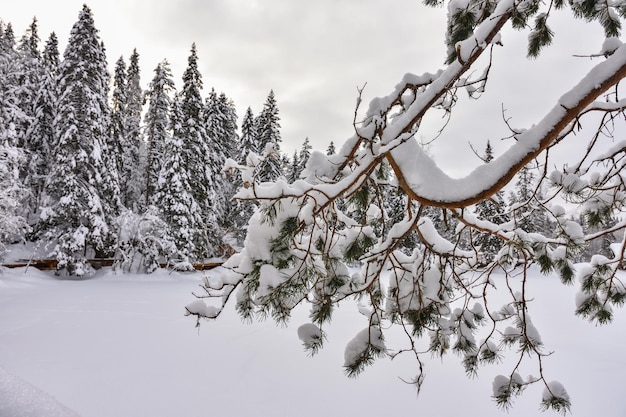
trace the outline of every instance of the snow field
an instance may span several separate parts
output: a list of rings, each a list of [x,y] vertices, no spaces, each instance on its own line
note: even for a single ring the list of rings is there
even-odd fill
[[[327,331],[328,341],[319,354],[309,359],[303,351],[296,329],[307,321],[307,310],[298,308],[288,328],[276,327],[272,321],[243,325],[231,306],[216,322],[203,322],[198,330],[193,319],[184,316],[184,306],[194,301],[191,292],[198,289],[203,273],[169,273],[161,270],[151,275],[116,275],[104,268],[90,281],[57,280],[51,273],[21,269],[0,272],[0,399],[2,417],[45,416],[63,417],[79,415],[85,417],[136,416],[204,416],[211,414],[230,416],[304,416],[333,415],[374,416],[386,415],[491,416],[538,416],[543,386],[530,387],[508,414],[499,410],[490,398],[494,376],[510,372],[510,361],[481,370],[477,380],[467,379],[457,357],[427,360],[426,380],[418,399],[412,387],[402,382],[416,375],[415,363],[407,354],[392,361],[381,359],[355,380],[343,376],[344,347],[366,325],[355,304],[343,303]],[[560,381],[571,396],[574,416],[623,417],[626,413],[621,376],[626,372],[626,356],[624,352],[626,311],[617,309],[614,324],[598,328],[573,316],[574,288],[563,286],[555,277],[531,276],[528,297],[534,299],[532,320],[548,350],[555,353],[543,361],[548,378]],[[30,396],[29,408],[58,411],[33,414],[19,402],[19,397],[34,392],[39,394]],[[401,338],[394,331],[385,342],[388,347],[396,347]]]

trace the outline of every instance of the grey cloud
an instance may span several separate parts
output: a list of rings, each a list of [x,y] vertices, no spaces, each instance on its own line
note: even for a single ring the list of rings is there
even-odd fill
[[[445,9],[431,9],[414,0],[323,0],[311,1],[276,0],[90,0],[111,64],[122,54],[128,56],[136,46],[141,56],[143,82],[147,85],[157,64],[165,57],[170,61],[178,85],[187,60],[191,43],[196,41],[206,94],[212,86],[234,99],[241,116],[249,105],[258,114],[270,88],[275,91],[281,116],[286,150],[297,148],[307,135],[317,149],[325,149],[331,139],[339,144],[352,133],[352,123],[357,86],[367,85],[364,95],[364,109],[371,98],[389,93],[405,72],[433,72],[442,67],[444,56]],[[461,174],[468,158],[470,141],[480,150],[488,139],[492,140],[497,153],[500,138],[508,134],[500,113],[501,106],[506,107],[514,125],[524,127],[536,122],[543,112],[594,63],[571,55],[597,52],[602,41],[601,28],[573,22],[568,13],[555,13],[555,43],[536,61],[527,61],[524,51],[527,32],[515,33],[508,29],[503,36],[505,48],[496,48],[491,80],[481,101],[471,103],[461,100],[449,129],[432,147],[435,156],[448,170]],[[42,39],[52,30],[58,31],[62,45],[84,1],[76,0],[52,3],[46,0],[31,0],[28,7],[3,6],[3,18],[25,29],[33,15],[39,16]],[[425,140],[432,139],[442,121],[437,114],[422,125]]]

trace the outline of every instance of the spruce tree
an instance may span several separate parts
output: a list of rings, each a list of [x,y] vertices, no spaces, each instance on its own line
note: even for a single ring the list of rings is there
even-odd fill
[[[17,46],[17,57],[20,69],[18,79],[19,86],[18,95],[19,105],[25,117],[23,117],[20,124],[16,126],[18,133],[18,147],[27,148],[29,139],[28,134],[35,116],[35,101],[37,92],[39,88],[42,69],[40,60],[39,43],[39,39],[37,27],[37,20],[35,17],[23,36],[20,40]]]
[[[125,176],[122,171],[125,136],[127,133],[125,129],[125,116],[127,100],[126,77],[126,64],[124,59],[121,55],[115,65],[113,79],[113,87],[111,105],[111,114],[110,131],[108,135],[109,145],[109,149],[112,151],[116,168],[120,173],[120,190],[122,194],[124,188],[122,184]]]
[[[16,58],[15,51],[3,49],[0,53],[0,114],[2,122],[0,125],[0,141],[6,141],[7,146],[17,146],[23,137],[20,131],[20,127],[27,122],[27,117],[20,105],[20,86],[19,81],[21,74],[21,67],[19,62]]]
[[[58,46],[58,39],[56,33],[52,32],[47,40],[42,53],[42,59],[45,65],[53,74],[57,74],[60,63],[60,56]]]
[[[26,219],[20,215],[20,210],[21,202],[24,198],[26,191],[19,178],[19,172],[23,157],[23,153],[21,149],[8,144],[8,140],[5,138],[0,140],[0,260],[6,251],[7,245],[23,239],[25,234],[29,229]]]
[[[240,139],[237,133],[238,126],[237,121],[238,118],[235,104],[232,99],[226,96],[224,92],[221,92],[218,99],[218,106],[221,116],[222,114],[221,121],[223,125],[222,129],[225,135],[222,138],[225,155],[230,158],[236,158],[237,154],[239,151]]]
[[[28,206],[30,213],[36,214],[41,204],[41,196],[43,192],[46,176],[50,171],[53,158],[53,152],[56,142],[54,132],[54,122],[57,111],[57,85],[56,80],[59,64],[58,42],[55,33],[52,33],[45,44],[41,59],[41,69],[38,88],[35,95],[33,104],[34,113],[32,122],[27,133],[26,152],[26,166],[24,172],[24,183],[29,191],[28,199],[24,202]]]
[[[214,255],[214,248],[210,248],[210,243],[207,239],[210,230],[215,227],[216,222],[211,203],[213,184],[211,165],[212,164],[208,136],[203,122],[204,114],[204,104],[201,96],[202,78],[198,68],[198,59],[195,45],[193,43],[188,61],[188,65],[183,75],[183,85],[180,95],[180,107],[181,111],[180,128],[174,132],[175,138],[182,141],[182,159],[190,181],[190,190],[202,216],[202,221],[197,226],[197,234],[194,239],[196,243],[195,249],[198,259]]]
[[[225,216],[227,203],[229,203],[227,194],[231,194],[225,177],[222,173],[222,169],[229,153],[225,121],[226,116],[223,112],[220,106],[218,96],[213,88],[205,102],[204,114],[204,128],[206,132],[208,142],[207,145],[208,148],[207,155],[209,173],[211,180],[208,197],[210,204],[210,210],[212,214],[210,222],[211,226],[207,231],[210,246],[216,248],[221,245],[223,233],[221,227]]]
[[[64,270],[69,274],[82,276],[90,272],[90,267],[86,261],[88,256],[106,256],[112,253],[114,246],[114,235],[109,226],[119,210],[119,188],[116,168],[109,153],[107,137],[110,117],[107,98],[108,88],[108,78],[104,48],[99,38],[90,9],[85,5],[72,29],[58,75],[58,112],[55,121],[55,135],[58,140],[55,151],[55,161],[45,186],[45,200],[40,223],[44,238],[56,243],[54,253],[57,258],[59,271]]]
[[[141,128],[141,121],[143,106],[145,101],[143,91],[141,87],[141,79],[139,61],[139,54],[135,48],[130,57],[127,70],[126,97],[126,106],[125,129],[127,133],[126,140],[126,145],[123,156],[123,173],[125,179],[122,196],[125,204],[128,208],[132,208],[136,205],[141,205],[141,198],[145,191],[145,183],[143,174],[145,170],[146,156],[146,151],[145,142]]]
[[[313,148],[310,143],[308,137],[306,137],[302,145],[301,149],[299,153],[299,168],[300,174],[304,169],[309,159],[311,154],[311,151]]]
[[[294,152],[289,165],[286,171],[286,178],[289,183],[293,183],[299,178],[301,171],[300,167],[301,167],[298,151],[294,150]]]
[[[282,167],[283,163],[280,146],[282,140],[280,135],[279,112],[273,90],[271,90],[260,114],[256,120],[256,131],[258,136],[259,150],[265,157],[264,161],[259,168],[259,174],[256,178],[261,182],[270,181],[274,181],[282,175],[283,171]]]
[[[114,150],[115,160],[120,176],[120,192],[122,204],[130,209],[141,203],[140,199],[143,192],[144,183],[143,179],[144,147],[140,127],[140,123],[143,100],[139,77],[138,55],[135,49],[128,69],[122,56],[116,63],[114,78],[114,88],[112,100],[112,108],[110,142],[110,148]]]
[[[0,52],[7,54],[15,53],[15,48],[16,44],[15,37],[12,25],[9,21],[2,29],[0,39]]]
[[[477,203],[474,211],[478,219],[484,220],[488,220],[496,224],[501,224],[509,221],[504,200],[503,191],[499,191],[489,199]],[[478,233],[474,238],[473,244],[478,247],[482,255],[482,262],[489,263],[493,260],[503,245],[502,239],[487,233]],[[494,159],[493,150],[488,140],[485,151],[484,162],[488,163]]]
[[[147,145],[145,171],[145,202],[146,206],[158,204],[158,200],[155,196],[157,184],[165,155],[164,148],[166,142],[170,136],[169,112],[172,105],[172,95],[176,93],[169,62],[165,60],[158,64],[154,71],[154,76],[149,86],[147,93],[148,108],[145,115],[144,124]]]
[[[27,198],[27,191],[20,178],[20,173],[24,168],[24,153],[22,147],[26,136],[24,129],[30,124],[31,116],[24,111],[24,91],[31,91],[30,87],[22,86],[28,76],[29,64],[15,49],[15,40],[11,24],[4,26],[0,21],[0,257],[6,250],[6,245],[22,238],[28,229],[27,223],[23,216],[22,204]]]
[[[514,189],[511,193],[509,199],[509,205],[511,206],[513,218],[517,226],[526,232],[539,232],[547,235],[551,235],[551,230],[553,226],[549,219],[545,209],[541,204],[543,193],[541,187],[537,185],[537,180],[533,171],[536,170],[531,165],[527,165],[520,170],[518,174]]]
[[[236,158],[239,151],[239,137],[237,133],[237,113],[233,101],[222,92],[218,97],[212,92],[207,103],[207,111],[214,115],[206,118],[215,120],[207,126],[211,147],[217,152],[211,152],[213,160],[214,196],[214,210],[216,218],[216,228],[210,235],[213,247],[222,247],[226,244],[233,246],[235,237],[239,222],[237,219],[239,212],[237,204],[232,200],[239,186],[239,181],[235,178],[224,173],[223,168],[228,158]],[[222,255],[223,249],[217,254]]]
[[[246,160],[250,152],[258,154],[260,151],[258,136],[256,128],[255,119],[254,115],[250,107],[248,107],[242,121],[240,144],[237,155],[234,159],[241,164],[246,164]]]
[[[15,48],[15,38],[13,32],[12,26],[9,22],[5,27],[0,38],[0,113],[2,123],[0,125],[0,140],[7,140],[7,146],[17,146],[22,147],[26,136],[24,128],[29,125],[30,119],[29,112],[24,112],[24,92],[29,90],[22,88],[26,74],[23,61]]]
[[[333,141],[331,141],[326,151],[326,155],[329,156],[335,154],[336,152],[335,146]]]
[[[176,247],[175,260],[185,263],[189,267],[191,262],[197,259],[198,245],[205,244],[206,239],[202,237],[202,218],[199,205],[193,196],[191,184],[192,180],[189,175],[188,163],[185,159],[185,143],[181,132],[184,116],[178,99],[173,99],[170,118],[170,127],[173,132],[172,136],[167,138],[164,147],[164,156],[155,194],[155,201],[163,219],[168,225],[170,232],[168,239],[172,241]]]
[[[236,154],[232,158],[242,165],[247,165],[247,161],[249,154],[259,154],[259,146],[255,123],[255,117],[250,107],[248,107],[243,118],[241,128],[241,136]],[[233,200],[231,222],[230,227],[236,240],[238,245],[243,243],[248,222],[256,208],[256,203],[246,200]],[[244,186],[250,186],[250,184],[243,184],[240,173],[236,172],[231,175],[231,180],[234,186],[235,191]]]

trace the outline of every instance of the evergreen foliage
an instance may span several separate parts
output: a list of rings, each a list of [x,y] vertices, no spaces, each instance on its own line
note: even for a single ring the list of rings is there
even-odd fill
[[[303,172],[309,159],[311,155],[311,152],[313,148],[310,143],[308,137],[304,141],[298,155],[298,168],[299,174]]]
[[[2,258],[7,249],[7,245],[21,240],[24,235],[29,229],[26,219],[20,215],[20,203],[23,199],[27,191],[22,185],[19,179],[19,171],[24,157],[22,151],[18,148],[9,145],[7,140],[5,139],[0,141],[0,260]]]
[[[108,79],[104,49],[98,36],[90,8],[84,6],[72,30],[58,74],[58,112],[54,124],[54,134],[57,139],[54,164],[45,185],[44,207],[38,227],[44,238],[56,243],[54,253],[58,260],[59,271],[64,270],[71,275],[86,275],[90,268],[86,261],[88,254],[109,255],[114,251],[114,237],[109,226],[120,208],[117,170],[109,151],[107,136],[109,130]]]
[[[249,165],[254,163],[255,156],[260,152],[257,133],[255,123],[255,117],[250,107],[248,107],[243,118],[241,128],[241,136],[239,140],[239,146],[233,158],[238,163],[242,165]],[[257,207],[255,203],[247,200],[233,199],[231,207],[230,228],[238,246],[242,244],[244,239],[248,221],[252,216]],[[228,175],[235,191],[243,187],[252,185],[244,182],[239,171],[229,171]],[[252,160],[247,159],[252,156]]]
[[[336,152],[335,146],[333,141],[331,141],[327,149],[326,154],[327,155],[329,156],[335,154]]]
[[[165,60],[158,64],[154,71],[154,76],[149,86],[147,93],[148,108],[146,112],[144,122],[146,139],[147,143],[145,176],[145,206],[156,205],[158,201],[155,196],[159,177],[165,155],[164,151],[165,143],[171,135],[169,113],[172,106],[172,96],[175,92],[175,88],[170,67],[168,61]]]
[[[195,260],[215,255],[215,248],[210,246],[209,234],[216,228],[216,219],[212,204],[214,181],[211,170],[212,158],[208,134],[204,122],[205,107],[201,97],[202,77],[198,69],[198,58],[195,44],[193,44],[189,55],[187,67],[183,74],[183,86],[180,92],[180,117],[178,121],[177,128],[173,130],[174,140],[182,141],[178,149],[181,153],[182,164],[177,166],[186,171],[192,197],[195,202],[193,209],[201,219],[193,223],[194,234]]]
[[[275,181],[282,175],[283,171],[282,167],[283,163],[282,157],[280,151],[280,144],[282,141],[280,133],[280,119],[276,99],[272,89],[268,96],[261,112],[255,121],[255,127],[257,138],[259,152],[264,156],[263,161],[258,168],[259,170],[258,181]]]
[[[170,120],[173,135],[166,140],[162,167],[160,172],[155,199],[158,203],[158,207],[163,219],[169,228],[170,234],[168,238],[175,246],[175,259],[185,262],[192,262],[197,259],[198,245],[204,245],[206,241],[203,235],[202,218],[199,205],[192,194],[192,180],[189,175],[188,163],[185,159],[185,143],[181,131],[183,124],[181,120],[184,116],[178,99],[173,99]]]
[[[142,177],[145,171],[146,155],[145,141],[141,127],[141,121],[144,98],[141,82],[138,52],[134,49],[130,57],[127,71],[125,96],[126,100],[124,112],[124,128],[125,134],[123,138],[122,166],[120,173],[120,188],[122,201],[125,206],[132,209],[134,205],[141,204],[141,198],[145,192],[145,182]]]
[[[24,203],[28,208],[29,212],[36,215],[40,207],[46,176],[50,171],[53,158],[53,151],[56,145],[56,140],[54,132],[54,122],[57,111],[57,87],[56,80],[59,64],[58,40],[53,32],[46,43],[41,57],[39,82],[34,98],[34,110],[33,119],[27,133],[27,140],[24,147],[26,154],[26,161],[22,175],[24,184],[30,191],[28,197]]]
[[[478,219],[483,220],[487,220],[497,225],[499,225],[509,221],[509,218],[504,200],[504,191],[499,191],[488,200],[484,200],[478,203],[475,208],[475,213]],[[474,239],[474,245],[481,251],[483,258],[482,262],[487,264],[491,263],[503,246],[503,240],[494,234],[486,233],[477,233]],[[486,146],[484,160],[486,164],[493,160],[493,150],[489,141]]]
[[[248,107],[244,115],[241,127],[241,136],[238,154],[234,158],[241,164],[246,164],[247,157],[251,153],[259,154],[261,150],[259,146],[258,138],[254,115],[250,107]]]

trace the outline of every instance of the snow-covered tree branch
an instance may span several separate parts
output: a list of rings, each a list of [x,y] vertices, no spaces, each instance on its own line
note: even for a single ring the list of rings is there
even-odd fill
[[[528,129],[513,129],[509,148],[498,156],[485,158],[485,163],[462,179],[448,176],[416,139],[428,112],[454,113],[460,88],[478,99],[492,72],[502,68],[497,55],[503,27],[509,22],[517,29],[531,28],[527,55],[534,57],[551,43],[553,32],[548,26],[551,9],[567,7],[561,0],[547,4],[531,0],[469,1],[452,0],[448,4],[448,60],[445,68],[421,75],[407,74],[388,96],[373,99],[361,120],[355,123],[355,135],[346,141],[337,154],[312,153],[299,179],[290,183],[280,178],[272,182],[259,182],[256,175],[271,153],[249,155],[245,165],[230,161],[226,168],[240,170],[244,186],[235,197],[259,202],[260,208],[251,219],[244,248],[224,264],[231,272],[206,280],[200,299],[187,307],[187,313],[198,318],[216,318],[235,293],[237,310],[245,319],[269,317],[284,323],[298,304],[309,303],[311,322],[297,331],[306,349],[314,353],[325,343],[325,330],[339,301],[354,297],[364,317],[364,327],[346,347],[345,368],[349,377],[357,374],[378,357],[413,352],[417,361],[417,375],[413,380],[418,389],[424,380],[422,356],[457,354],[468,376],[475,375],[482,366],[500,362],[505,355],[517,358],[493,381],[493,399],[504,409],[530,384],[543,384],[542,408],[565,412],[570,409],[570,398],[562,384],[548,379],[543,366],[549,353],[532,321],[533,303],[527,296],[529,270],[535,266],[545,273],[557,272],[564,284],[579,283],[576,314],[601,324],[612,319],[612,307],[624,304],[626,290],[620,270],[626,250],[624,240],[613,244],[611,256],[596,254],[586,263],[576,265],[589,242],[606,235],[623,233],[625,223],[613,219],[621,215],[626,197],[626,184],[621,173],[626,155],[624,142],[612,143],[625,114],[618,84],[626,75],[626,48],[613,38],[619,33],[624,5],[590,1],[570,4],[574,16],[601,23],[611,46],[601,56],[601,61],[563,95],[541,119]],[[549,156],[563,146],[580,149],[580,158],[557,169]],[[385,336],[399,328],[407,336],[405,345],[391,347]],[[502,190],[513,187],[513,179],[518,178],[508,210],[503,209]],[[581,120],[601,120],[596,131],[581,130]],[[509,294],[506,303],[495,304],[495,293]],[[488,53],[487,68],[481,71],[479,58]],[[530,366],[533,370],[530,377],[519,376]],[[588,232],[572,213],[579,214]],[[481,73],[476,79],[465,74]]]

